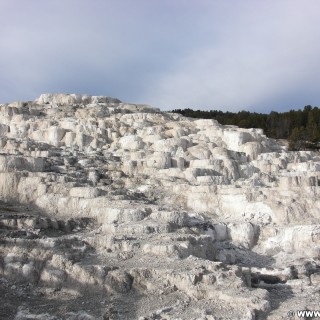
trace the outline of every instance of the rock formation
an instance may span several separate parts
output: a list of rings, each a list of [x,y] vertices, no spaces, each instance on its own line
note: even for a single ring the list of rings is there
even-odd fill
[[[320,277],[320,207],[319,192],[320,154],[313,151],[288,152],[285,144],[268,138],[258,129],[243,129],[233,126],[224,126],[213,120],[196,120],[176,114],[162,112],[147,105],[129,104],[107,97],[66,94],[44,94],[34,101],[0,105],[0,291],[1,300],[0,313],[6,319],[195,319],[199,320],[220,319],[287,319],[288,310],[318,309]]]

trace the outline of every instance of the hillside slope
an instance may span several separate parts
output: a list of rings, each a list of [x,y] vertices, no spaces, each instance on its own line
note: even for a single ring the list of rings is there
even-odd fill
[[[165,113],[146,105],[128,104],[112,98],[82,95],[44,94],[34,101],[0,105],[0,277],[1,314],[7,319],[256,319],[287,319],[288,310],[317,309],[319,300],[320,270],[320,212],[319,187],[320,157],[318,153],[306,151],[290,152],[278,141],[266,137],[261,129],[243,129],[233,126],[224,126],[213,120],[195,119],[172,113]]]

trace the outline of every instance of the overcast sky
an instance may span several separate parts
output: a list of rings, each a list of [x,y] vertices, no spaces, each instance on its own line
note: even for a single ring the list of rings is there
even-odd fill
[[[312,0],[150,0],[0,0],[0,103],[22,100],[33,100],[42,93],[81,93],[112,96],[126,102],[145,103],[166,110],[189,107],[200,109],[217,109],[233,111],[248,110],[260,112],[279,111],[301,108],[308,104],[320,107],[320,0]]]

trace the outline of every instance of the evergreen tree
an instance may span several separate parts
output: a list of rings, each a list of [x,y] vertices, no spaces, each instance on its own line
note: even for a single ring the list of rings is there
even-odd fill
[[[271,138],[282,139],[289,139],[289,148],[293,150],[318,149],[320,145],[320,108],[306,105],[303,110],[291,110],[288,112],[280,113],[273,111],[269,114],[254,113],[246,111],[240,111],[236,113],[226,111],[216,110],[205,111],[199,110],[195,111],[189,108],[185,109],[176,109],[172,111],[188,117],[211,119],[215,119],[220,123],[224,125],[235,125],[244,128],[262,128],[267,136]]]

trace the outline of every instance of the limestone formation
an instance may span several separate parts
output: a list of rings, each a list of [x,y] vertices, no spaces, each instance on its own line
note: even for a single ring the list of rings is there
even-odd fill
[[[123,103],[110,97],[69,94],[43,94],[37,100],[0,105],[0,291],[1,300],[0,313],[6,319],[194,319],[249,319],[286,319],[289,310],[318,309],[320,278],[320,202],[319,197],[320,153],[307,151],[289,152],[285,143],[267,138],[260,129],[243,129],[233,126],[223,126],[216,121],[186,118],[178,114],[162,112],[147,105]]]

